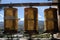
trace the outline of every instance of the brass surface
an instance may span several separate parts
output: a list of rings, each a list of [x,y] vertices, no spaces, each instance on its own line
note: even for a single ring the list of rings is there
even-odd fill
[[[15,8],[4,8],[4,30],[7,34],[8,31],[10,33],[16,31],[17,33],[18,27],[18,20],[17,9]]]
[[[24,18],[25,16],[24,23],[25,21],[24,26],[24,30],[27,31],[31,31],[32,32],[33,31],[34,33],[34,29],[36,32],[38,29],[38,12],[37,8],[25,8],[24,11],[25,9]]]
[[[49,9],[45,9],[44,12],[45,19],[44,26],[44,31],[51,32],[57,32],[58,30],[58,22],[57,13],[57,9],[55,8],[47,8]]]

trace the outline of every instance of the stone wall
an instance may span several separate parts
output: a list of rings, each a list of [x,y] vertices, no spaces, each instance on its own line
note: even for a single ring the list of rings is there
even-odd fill
[[[53,0],[53,2],[58,2],[58,0]]]

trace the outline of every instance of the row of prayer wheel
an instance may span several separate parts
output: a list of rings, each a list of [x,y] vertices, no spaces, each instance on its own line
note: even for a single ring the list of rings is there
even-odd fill
[[[24,29],[25,33],[38,33],[38,9],[36,8],[31,8],[33,7],[29,8],[25,8],[24,11]],[[4,11],[4,32],[7,33],[17,33],[18,29],[18,20],[17,9],[15,8],[5,8]],[[55,33],[58,32],[58,22],[57,13],[57,9],[55,8],[47,8],[49,9],[45,9],[44,12],[45,19],[44,24],[44,31],[47,32],[51,32]]]

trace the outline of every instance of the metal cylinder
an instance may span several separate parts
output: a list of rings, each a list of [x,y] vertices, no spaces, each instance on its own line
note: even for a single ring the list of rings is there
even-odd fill
[[[44,31],[49,32],[53,32],[54,33],[58,32],[58,22],[57,13],[57,9],[55,8],[47,8],[49,9],[45,9],[44,12],[45,19],[44,26]]]
[[[29,8],[25,8],[24,11],[25,9],[24,15],[25,19],[24,20],[24,30],[27,32],[32,33],[30,32],[35,33],[36,33],[38,29],[38,9],[36,8],[31,8],[33,7]]]
[[[15,8],[4,8],[4,32],[7,33],[16,33],[18,30],[18,18],[17,9]]]

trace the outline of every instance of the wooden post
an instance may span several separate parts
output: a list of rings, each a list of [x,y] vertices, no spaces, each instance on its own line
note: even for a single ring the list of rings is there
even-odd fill
[[[60,16],[60,0],[58,0],[59,5],[58,6],[59,14]]]
[[[58,13],[59,13],[58,18],[58,22],[59,32],[60,30],[60,5],[58,5]],[[58,33],[57,35],[57,39],[58,37],[60,40],[60,33]],[[60,0],[58,0],[58,3],[60,3]]]

